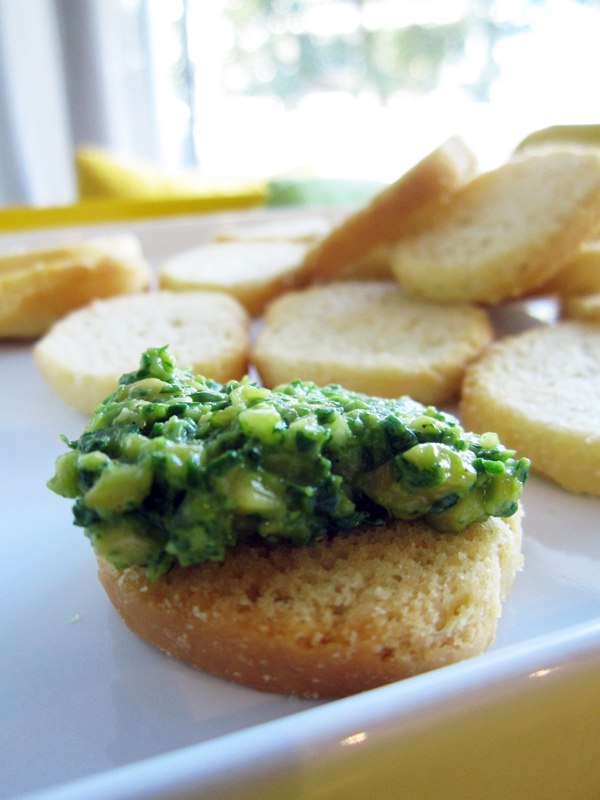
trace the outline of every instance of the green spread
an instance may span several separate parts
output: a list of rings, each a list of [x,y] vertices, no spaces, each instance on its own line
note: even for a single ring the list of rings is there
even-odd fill
[[[143,564],[152,579],[174,566],[223,559],[227,548],[258,536],[274,544],[284,540],[297,545],[312,545],[322,536],[366,522],[383,524],[388,517],[407,519],[422,517],[438,532],[459,531],[478,519],[515,514],[530,463],[502,446],[494,433],[477,434],[465,432],[454,417],[406,398],[378,399],[330,385],[323,388],[300,380],[268,390],[246,379],[220,384],[177,368],[167,347],[147,350],[137,371],[123,376],[117,391],[98,407],[79,440],[67,441],[70,451],[59,457],[49,487],[62,496],[75,498],[74,523],[83,526],[97,553],[119,568]]]

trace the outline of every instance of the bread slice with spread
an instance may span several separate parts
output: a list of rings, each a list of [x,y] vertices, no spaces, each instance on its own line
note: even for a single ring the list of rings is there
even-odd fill
[[[247,380],[219,383],[177,368],[166,346],[144,352],[139,369],[123,376],[115,393],[99,406],[81,436],[59,458],[49,488],[74,500],[74,523],[85,528],[99,561],[101,582],[127,625],[144,639],[202,669],[255,688],[310,697],[344,696],[480,654],[493,640],[503,600],[521,563],[520,499],[529,463],[502,446],[495,434],[476,435],[465,431],[454,417],[408,398],[385,399],[297,380],[270,391]]]
[[[121,572],[101,558],[98,575],[113,605],[131,630],[168,653],[207,671],[256,689],[313,698],[339,697],[356,693],[481,654],[493,641],[502,604],[522,563],[520,516],[503,519],[491,518],[456,534],[438,533],[422,522],[393,521],[383,527],[371,527],[327,537],[312,547],[237,545],[223,561],[178,568],[152,583],[139,566]]]

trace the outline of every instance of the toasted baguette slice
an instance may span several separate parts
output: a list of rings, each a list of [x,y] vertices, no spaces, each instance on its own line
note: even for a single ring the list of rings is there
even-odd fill
[[[269,307],[264,328],[259,335],[251,356],[268,388],[298,378],[319,384],[338,383],[352,390],[385,397],[396,397],[407,394],[424,403],[439,404],[453,399],[458,393],[466,364],[475,358],[492,339],[492,329],[484,310],[464,305],[451,307],[405,298],[395,282],[333,282],[284,295]]]
[[[442,302],[472,301],[493,304],[529,293],[547,282],[565,266],[600,219],[600,158],[596,153],[570,150],[553,150],[515,158],[493,171],[480,175],[456,193],[442,211],[417,233],[399,243],[393,252],[393,270],[405,290],[414,295]]]
[[[555,294],[565,297],[600,293],[600,239],[594,239],[582,243],[572,258],[562,270],[547,283],[542,286],[538,293]]]
[[[331,280],[340,277],[344,271],[364,262],[359,273],[363,279],[372,252],[381,248],[396,242],[410,232],[440,204],[444,204],[461,185],[471,178],[475,170],[475,158],[459,137],[452,137],[389,186],[375,196],[367,205],[348,217],[317,245],[308,252],[304,262],[305,271],[311,280]]]
[[[120,235],[106,238],[55,245],[40,249],[11,253],[0,256],[0,337],[32,338],[43,334],[57,320],[73,309],[86,305],[93,299],[140,292],[148,286],[150,271],[142,253],[139,242],[133,235]]]
[[[281,216],[275,215],[256,221],[233,223],[218,229],[212,237],[214,241],[288,241],[309,244],[313,244],[326,236],[331,230],[333,223],[333,216],[324,214],[304,214],[300,212],[290,215]]]
[[[342,697],[481,654],[493,640],[502,603],[522,562],[520,514],[507,519],[491,518],[455,534],[438,534],[421,522],[392,521],[385,527],[367,527],[325,539],[313,547],[235,545],[222,561],[175,569],[152,584],[140,567],[120,572],[100,558],[98,575],[112,603],[131,630],[163,650],[200,668],[252,688],[313,698]]]
[[[479,361],[468,368],[462,393],[462,421],[466,428],[479,432],[494,430],[505,445],[527,454],[533,469],[571,491],[600,495],[600,327],[576,323],[560,323],[554,326],[543,326],[493,344]]]
[[[117,387],[120,375],[138,368],[140,355],[146,348],[168,345],[179,363],[190,367],[197,373],[221,382],[234,378],[239,380],[246,372],[248,356],[248,319],[243,307],[233,298],[223,293],[209,292],[176,293],[172,292],[154,292],[146,294],[96,301],[89,306],[74,312],[56,324],[34,349],[35,360],[43,376],[49,384],[67,403],[88,414]]]
[[[584,242],[566,267],[553,278],[547,286],[542,286],[539,293],[554,294],[565,296],[596,293],[600,291],[600,221],[591,233],[591,240]],[[567,146],[582,149],[590,149],[600,154],[600,125],[596,124],[581,125],[557,125],[534,131],[522,140],[516,148],[515,153],[534,152],[542,152]]]
[[[159,270],[159,284],[162,288],[180,291],[191,290],[211,290],[227,292],[241,302],[252,316],[260,315],[270,300],[297,283],[306,246],[297,242],[275,241],[229,241],[231,242],[210,243],[179,254],[168,260]]]

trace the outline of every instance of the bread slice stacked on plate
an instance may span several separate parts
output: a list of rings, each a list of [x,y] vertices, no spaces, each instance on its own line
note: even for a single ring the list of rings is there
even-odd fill
[[[389,248],[416,228],[422,220],[427,220],[439,207],[443,207],[458,189],[472,178],[476,170],[476,159],[460,137],[451,137],[397,180],[375,196],[366,206],[355,211],[309,251],[304,261],[303,268],[311,278],[318,281],[340,279],[346,275],[353,279],[361,277],[370,278],[375,267],[383,277],[391,277]]]
[[[41,248],[17,250],[0,256],[0,338],[35,338],[43,334],[57,321],[74,309],[84,306],[93,300],[123,294],[136,294],[147,288],[150,280],[150,269],[143,255],[139,241],[133,235],[123,234],[93,239],[68,242]]]
[[[597,238],[600,219],[600,150],[595,143],[571,142],[567,144],[545,140],[542,144],[521,149],[507,163],[466,183],[391,249],[392,268],[402,289],[412,297],[453,306],[460,301],[488,306],[548,295],[558,296],[563,318],[591,323],[600,321],[600,262]],[[600,495],[600,453],[596,449],[596,410],[600,397],[595,378],[600,349],[595,327],[559,322],[555,327],[541,329],[510,338],[491,347],[467,364],[461,407],[466,425],[477,431],[496,430],[507,443],[530,456],[533,468],[569,490]]]
[[[83,413],[91,414],[99,403],[116,390],[120,376],[136,368],[140,353],[157,342],[168,342],[180,362],[189,365],[198,373],[209,375],[219,381],[243,377],[248,367],[248,320],[246,311],[234,298],[224,293],[159,291],[96,301],[61,320],[34,346],[34,357],[42,375],[59,396]]]
[[[600,495],[600,326],[576,322],[563,322],[557,325],[539,327],[495,343],[478,362],[468,369],[463,389],[461,407],[463,423],[473,430],[494,429],[505,444],[527,454],[535,470],[570,491]]]
[[[404,289],[412,295],[440,302],[472,302],[495,304],[531,293],[559,273],[573,257],[581,243],[595,227],[600,216],[600,158],[595,153],[554,150],[515,158],[493,171],[480,175],[457,192],[453,199],[419,231],[406,238],[395,247],[392,258],[394,271]]]
[[[306,251],[306,244],[295,241],[261,240],[235,241],[231,240],[208,243],[176,255],[166,261],[159,270],[159,284],[161,288],[179,291],[193,290],[227,292],[240,301],[252,316],[260,316],[271,300],[297,284],[300,278],[301,263]]]
[[[271,304],[251,356],[265,384],[272,387],[299,377],[312,380],[319,384],[338,383],[349,389],[386,397],[396,397],[406,394],[423,403],[440,404],[451,402],[458,396],[465,367],[481,353],[494,337],[486,311],[467,304],[448,306],[407,298],[396,283],[389,281],[348,282],[331,283],[285,294]]]

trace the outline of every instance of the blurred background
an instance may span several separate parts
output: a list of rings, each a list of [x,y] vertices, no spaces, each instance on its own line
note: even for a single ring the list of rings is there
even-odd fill
[[[208,176],[235,177],[309,176],[389,182],[451,134],[460,133],[475,150],[483,167],[495,166],[529,131],[554,124],[599,122],[600,0],[0,0],[0,205],[53,205],[72,202],[78,196],[73,154],[83,146],[99,147],[120,158],[145,160],[170,173],[185,169],[196,169]]]

